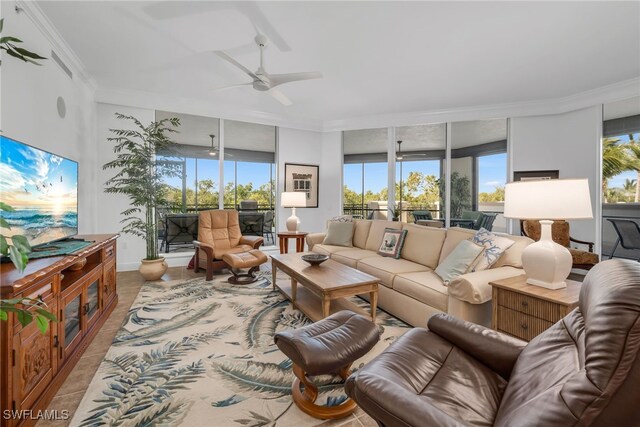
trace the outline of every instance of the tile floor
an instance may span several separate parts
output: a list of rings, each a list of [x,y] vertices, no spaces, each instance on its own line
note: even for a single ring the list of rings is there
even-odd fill
[[[117,283],[119,300],[118,304],[68,377],[51,402],[48,409],[60,411],[65,410],[69,411],[69,420],[41,421],[37,423],[37,427],[61,427],[69,425],[70,420],[81,401],[88,386],[110,346],[128,311],[136,297],[144,281],[137,271],[121,272],[117,274]],[[372,419],[359,409],[354,414],[345,419],[325,422],[320,425],[323,427],[373,427],[378,425]],[[169,268],[162,279],[167,280],[186,279],[204,275],[202,273],[197,274],[183,267]]]

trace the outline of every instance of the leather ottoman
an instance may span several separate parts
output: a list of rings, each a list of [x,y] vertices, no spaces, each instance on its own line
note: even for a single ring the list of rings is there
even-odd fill
[[[314,404],[318,394],[318,388],[310,381],[309,376],[329,374],[337,374],[345,381],[352,363],[369,352],[378,341],[380,336],[379,328],[366,317],[346,310],[334,314],[315,323],[299,329],[280,332],[275,335],[274,340],[279,349],[292,360],[295,379],[292,386],[293,400],[300,409],[311,416],[322,419],[342,418],[354,412],[357,404],[350,398],[338,406],[328,407]],[[301,383],[305,388],[301,392]]]
[[[259,266],[268,260],[267,256],[259,250],[254,249],[247,252],[235,253],[228,253],[223,255],[222,260],[229,266],[232,273],[232,276],[228,279],[230,283],[237,284],[249,284],[256,281],[255,272],[259,270]],[[248,269],[247,273],[239,273],[243,269]]]

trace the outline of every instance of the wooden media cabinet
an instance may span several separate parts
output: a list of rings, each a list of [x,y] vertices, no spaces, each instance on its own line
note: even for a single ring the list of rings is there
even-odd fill
[[[5,300],[22,296],[42,299],[48,306],[47,310],[55,314],[58,322],[51,322],[45,335],[40,332],[35,321],[23,328],[11,312],[7,321],[0,321],[0,423],[1,427],[31,426],[36,423],[39,411],[44,411],[54,396],[117,304],[116,269],[116,234],[76,236],[93,243],[72,254],[31,260],[23,274],[19,274],[11,263],[2,263],[0,274],[0,297]],[[11,414],[20,414],[20,418],[6,415]]]

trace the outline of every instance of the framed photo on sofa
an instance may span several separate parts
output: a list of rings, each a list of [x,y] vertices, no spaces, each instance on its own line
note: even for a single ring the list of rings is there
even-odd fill
[[[318,190],[319,178],[319,165],[307,165],[301,164],[285,163],[285,179],[284,192],[301,192],[305,193],[306,199],[306,208],[317,208],[318,204],[319,194]]]

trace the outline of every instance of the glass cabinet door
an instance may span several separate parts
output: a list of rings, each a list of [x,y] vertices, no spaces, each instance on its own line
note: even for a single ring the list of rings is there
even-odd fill
[[[64,346],[68,347],[78,335],[81,330],[81,323],[80,325],[81,317],[81,294],[79,294],[67,303],[64,308]]]
[[[87,303],[86,301],[87,310],[86,310],[88,318],[90,319],[98,312],[99,306],[99,280],[96,280],[89,285],[88,284],[87,291]]]

